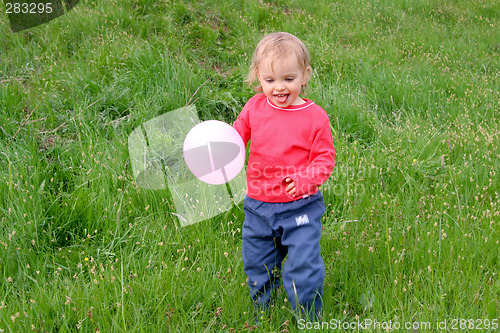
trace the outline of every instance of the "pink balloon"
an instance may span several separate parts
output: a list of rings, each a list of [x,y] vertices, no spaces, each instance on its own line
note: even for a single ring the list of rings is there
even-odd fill
[[[226,123],[215,120],[209,120],[198,124],[191,129],[186,136],[183,146],[183,153],[185,162],[189,169],[197,178],[206,183],[214,185],[218,185],[226,183],[236,177],[244,166],[245,158],[245,148],[240,135],[233,127]]]

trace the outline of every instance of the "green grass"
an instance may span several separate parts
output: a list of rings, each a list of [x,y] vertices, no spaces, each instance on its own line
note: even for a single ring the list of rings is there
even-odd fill
[[[254,1],[176,1],[128,0],[120,1],[81,1],[72,11],[50,23],[13,34],[3,10],[0,19],[0,332],[151,332],[245,332],[254,330],[253,309],[245,282],[241,254],[241,228],[244,218],[241,205],[216,218],[179,229],[169,191],[140,189],[133,179],[127,144],[128,135],[147,120],[194,102],[201,118],[232,122],[253,92],[244,82],[256,43],[265,33],[282,30],[296,34],[309,46],[314,72],[307,95],[329,112],[337,155],[335,171],[322,188],[327,208],[323,223],[322,254],[327,269],[324,293],[324,320],[349,323],[369,319],[382,323],[432,323],[431,331],[439,331],[435,324],[447,320],[449,332],[454,319],[492,320],[500,318],[499,242],[500,238],[499,182],[500,114],[500,4],[497,0],[463,1]],[[284,291],[280,289],[275,306],[262,315],[260,332],[297,332],[301,328],[291,313]],[[366,327],[366,331],[383,331],[383,327]],[[460,332],[469,330],[456,322]]]

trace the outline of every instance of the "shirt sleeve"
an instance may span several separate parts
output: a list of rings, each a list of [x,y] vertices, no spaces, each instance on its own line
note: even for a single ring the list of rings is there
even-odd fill
[[[249,103],[247,103],[242,110],[233,124],[233,128],[235,128],[240,135],[246,148],[247,144],[251,137],[251,129],[249,119]]]
[[[328,119],[316,132],[314,138],[310,152],[310,162],[307,167],[287,176],[283,178],[282,185],[287,186],[285,180],[289,177],[294,181],[296,190],[295,197],[305,197],[314,191],[328,179],[332,172],[335,165],[335,151]]]

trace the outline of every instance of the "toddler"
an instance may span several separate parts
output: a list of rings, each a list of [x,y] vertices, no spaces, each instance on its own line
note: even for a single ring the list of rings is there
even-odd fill
[[[283,284],[293,309],[299,309],[311,317],[317,317],[322,307],[322,296],[325,271],[320,252],[321,218],[325,211],[325,207],[322,195],[318,188],[330,175],[334,166],[335,151],[328,116],[323,109],[310,100],[299,96],[311,76],[308,50],[302,41],[290,33],[279,32],[267,35],[259,43],[255,51],[248,79],[250,83],[258,83],[256,90],[261,92],[252,97],[246,104],[233,125],[246,145],[250,139],[250,152],[247,170],[247,190],[244,202],[245,221],[243,227],[242,255],[251,295],[257,308],[268,306],[274,291],[279,285],[279,274],[284,258],[288,254],[282,273]]]

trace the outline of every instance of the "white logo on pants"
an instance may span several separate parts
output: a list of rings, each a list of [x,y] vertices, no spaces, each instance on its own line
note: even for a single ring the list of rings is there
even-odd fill
[[[309,219],[307,214],[306,214],[296,217],[295,218],[297,225],[298,226],[299,226],[310,223],[309,222]]]

